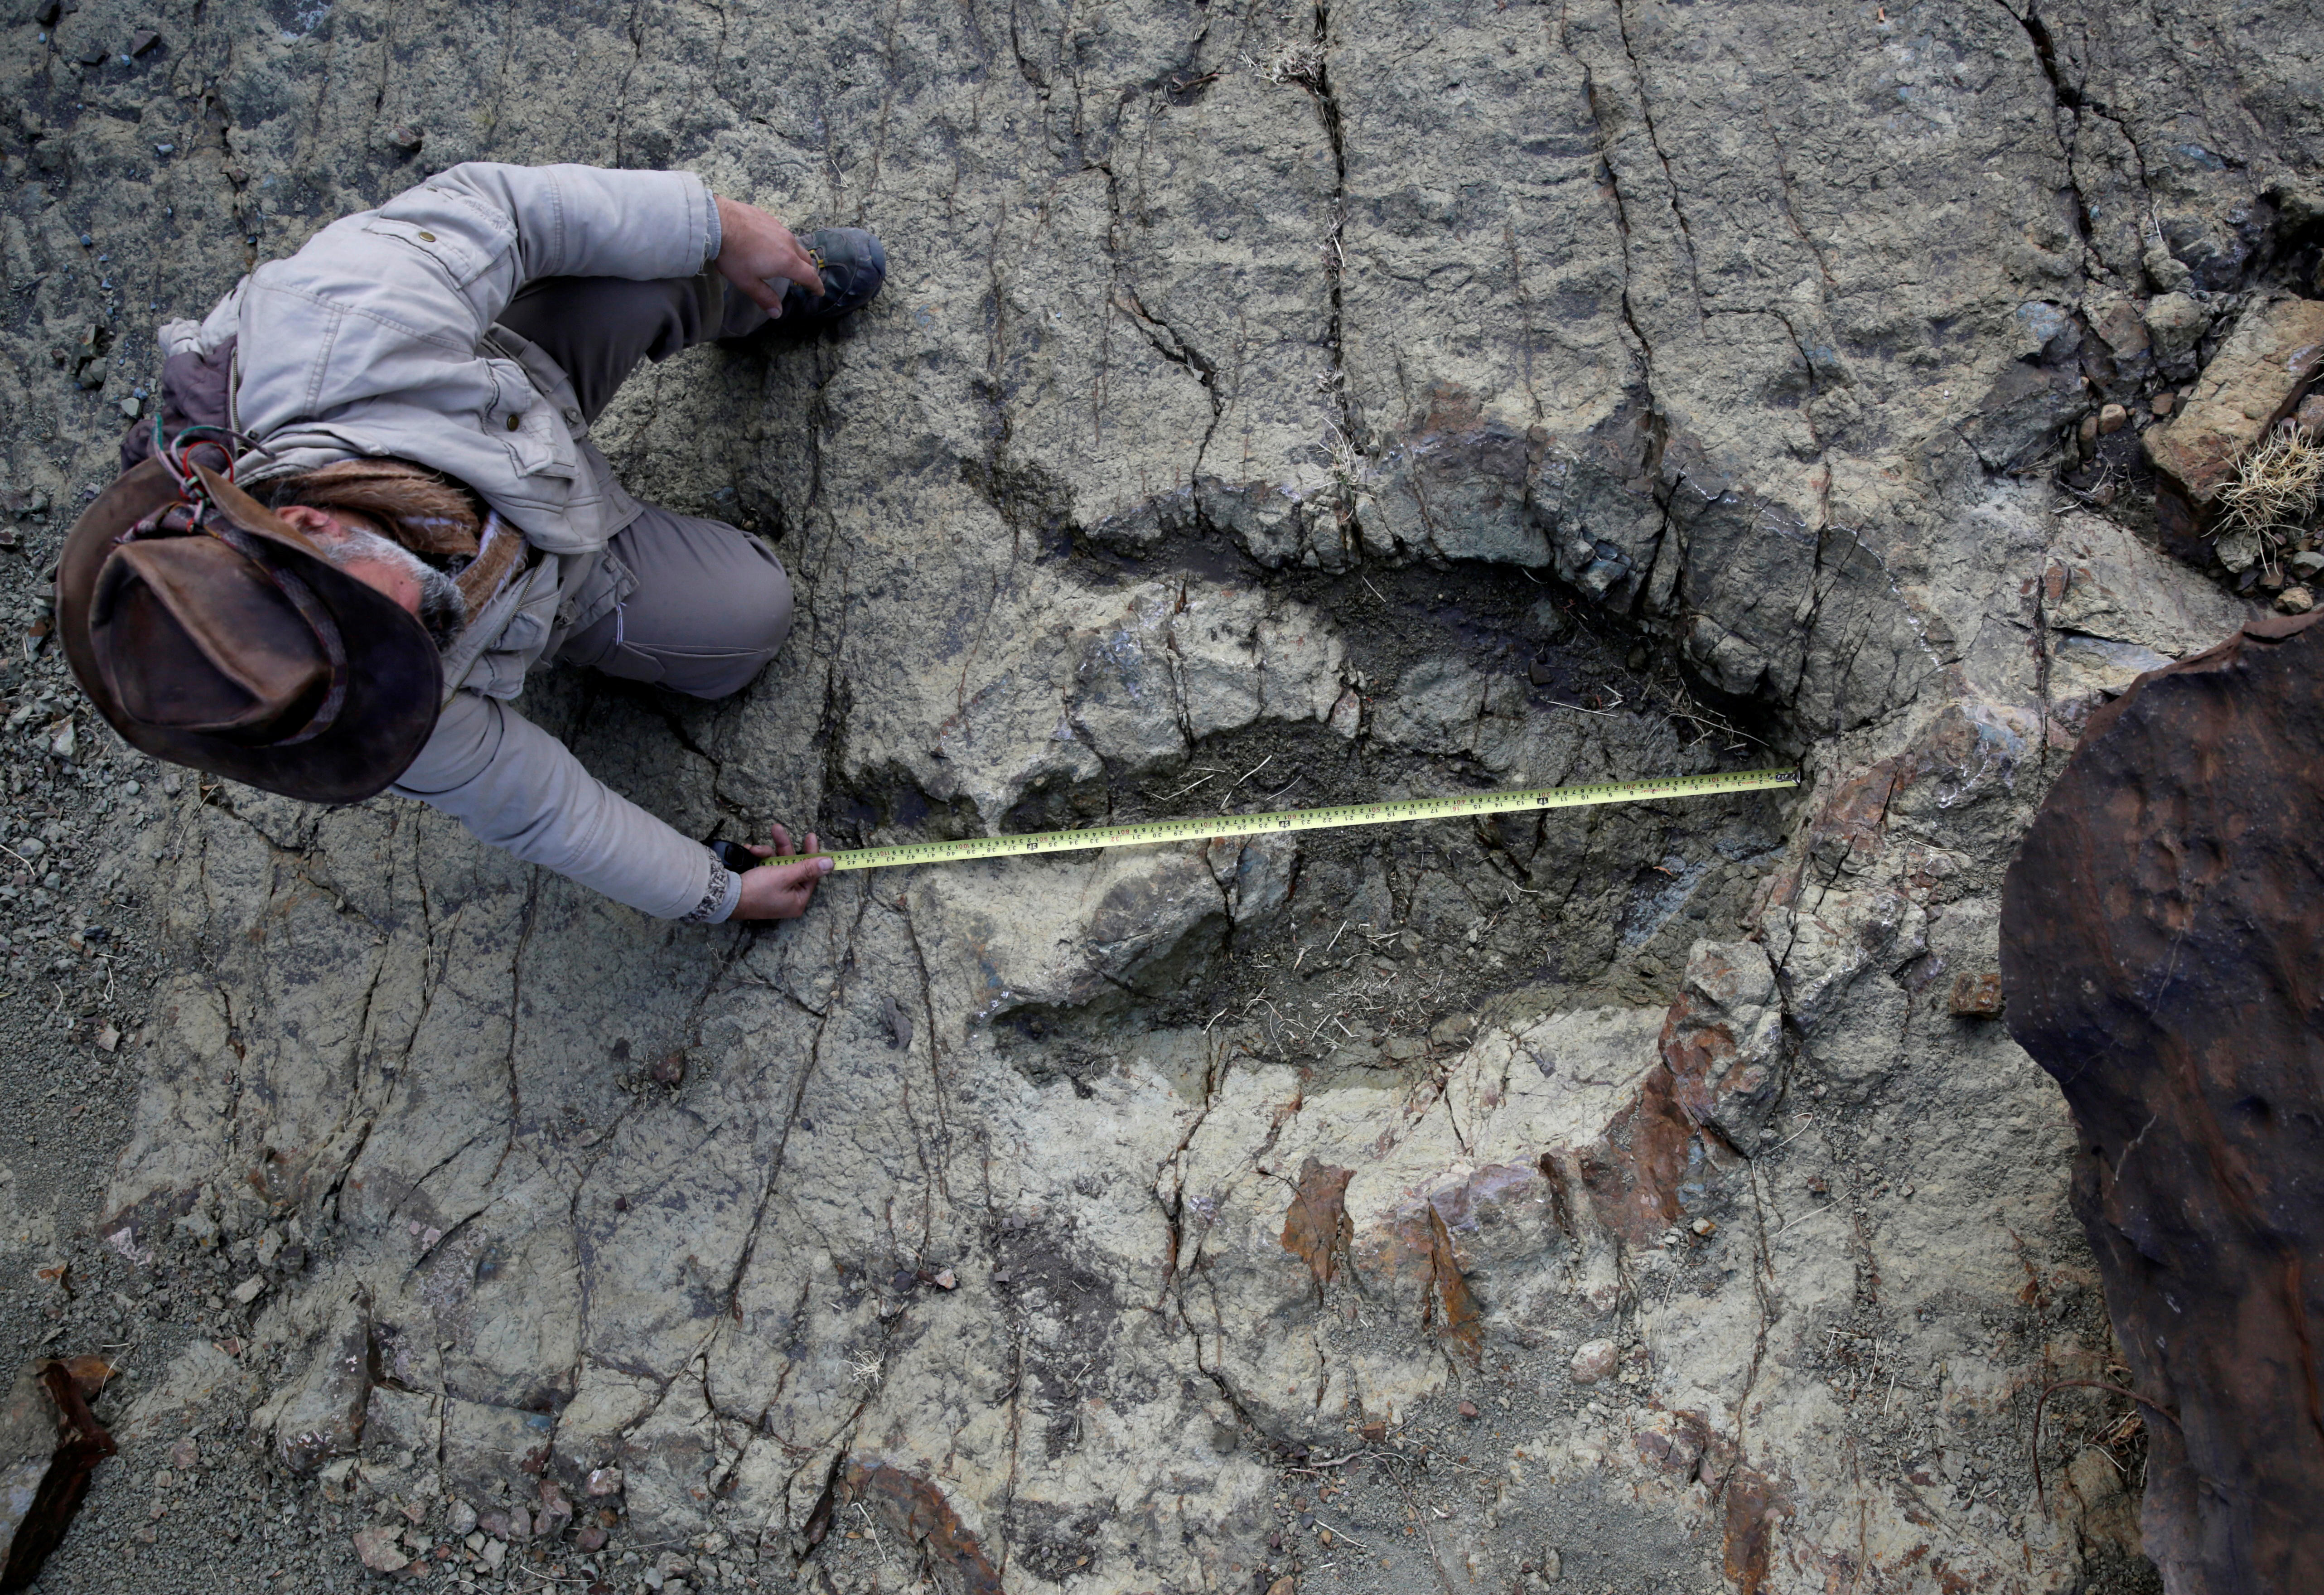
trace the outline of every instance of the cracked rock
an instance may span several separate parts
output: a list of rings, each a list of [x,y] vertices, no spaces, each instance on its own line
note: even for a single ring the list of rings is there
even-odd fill
[[[1955,980],[1995,967],[1999,875],[2085,722],[2133,680],[2233,631],[2242,602],[2163,549],[2126,432],[2099,436],[2099,404],[2181,425],[2209,321],[2305,295],[2316,129],[2251,108],[2307,104],[2319,19],[2279,7],[2264,51],[2192,0],[1948,8],[1211,6],[800,8],[441,8],[347,72],[363,19],[217,0],[130,66],[70,58],[159,19],[65,13],[50,46],[0,56],[12,180],[0,194],[0,500],[23,557],[1,555],[0,825],[0,1093],[24,1134],[0,1181],[0,1259],[28,1280],[80,1235],[104,1285],[18,1292],[25,1340],[63,1323],[147,1346],[124,1398],[174,1423],[206,1391],[205,1445],[251,1421],[293,1501],[342,1517],[320,1539],[150,1508],[151,1452],[47,1578],[103,1588],[142,1527],[152,1563],[329,1589],[358,1572],[353,1510],[414,1527],[464,1570],[557,1563],[632,1590],[662,1548],[730,1535],[686,1583],[732,1588],[733,1563],[857,1595],[923,1568],[945,1590],[1342,1589],[1273,1507],[1377,1422],[1408,1457],[1471,1456],[1497,1498],[1406,1535],[1403,1500],[1360,1465],[1327,1517],[1383,1589],[1432,1589],[1587,1551],[1606,1584],[1790,1591],[1841,1546],[1872,1586],[2140,1588],[2136,1448],[2114,1442],[2121,1398],[2061,1385],[2043,1442],[2052,1513],[2025,1516],[2024,1392],[2118,1359],[2068,1206],[2073,1154],[2051,1080],[1997,1027],[1951,1016]],[[159,318],[194,310],[318,227],[465,159],[681,167],[798,222],[875,227],[895,270],[881,300],[827,337],[652,364],[588,429],[634,493],[758,530],[794,580],[792,637],[757,683],[715,705],[545,668],[519,704],[620,794],[698,836],[810,829],[847,846],[1796,762],[1800,789],[832,877],[805,919],[754,927],[654,925],[491,851],[404,798],[313,809],[136,760],[76,707],[39,599],[65,524],[110,474],[127,400],[152,413]],[[1323,1272],[1283,1237],[1308,1166],[1342,1184]],[[2051,471],[2083,417],[2119,492],[2069,501]],[[1605,1341],[1630,1378],[1569,1388],[1573,1347]]]

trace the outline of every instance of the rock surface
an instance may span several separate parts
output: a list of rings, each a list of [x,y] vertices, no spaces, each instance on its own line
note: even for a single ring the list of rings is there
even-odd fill
[[[2083,719],[2135,677],[2231,632],[2242,606],[2047,478],[2101,402],[2135,407],[2248,300],[2310,280],[2320,27],[2310,8],[2165,0],[2153,7],[1268,5],[385,7],[83,4],[12,26],[0,63],[5,579],[5,1097],[34,1139],[0,1169],[7,1266],[66,1271],[0,1311],[20,1342],[83,1326],[143,1348],[119,1400],[129,1461],[51,1566],[57,1587],[208,1590],[363,1578],[355,1544],[483,1581],[760,1587],[1346,1590],[1443,1587],[2151,1589],[2131,1523],[2142,1441],[2120,1397],[2076,1387],[2051,1397],[2046,1514],[2024,1461],[2037,1394],[2116,1355],[2066,1191],[2071,1139],[2053,1086],[1997,1025],[1950,1010],[1955,977],[1994,967],[1999,871]],[[643,373],[596,431],[637,492],[771,537],[800,596],[787,654],[736,701],[706,707],[551,672],[523,705],[625,793],[700,835],[803,822],[852,843],[1799,760],[1801,793],[835,880],[801,923],[696,931],[641,922],[394,800],[319,812],[157,770],[78,715],[47,643],[39,574],[153,381],[152,321],[203,309],[251,263],[447,164],[471,158],[685,165],[798,221],[877,227],[895,275],[857,327],[771,355],[702,350]],[[204,1466],[148,1485],[194,1424]]]
[[[2001,950],[2012,1035],[2059,1081],[2076,1118],[2074,1204],[2097,1253],[2132,1378],[2153,1426],[2144,1517],[2145,1544],[2174,1592],[2308,1587],[2324,1576],[2323,1451],[2314,1414],[2319,1377],[2316,1277],[2324,1246],[2317,1218],[2324,1173],[2313,1127],[2324,1115],[2324,1056],[2310,992],[2324,945],[2316,904],[2324,887],[2323,819],[2307,751],[2324,730],[2324,646],[2305,621],[2273,623],[2151,677],[2100,713],[2034,822],[2005,884]]]

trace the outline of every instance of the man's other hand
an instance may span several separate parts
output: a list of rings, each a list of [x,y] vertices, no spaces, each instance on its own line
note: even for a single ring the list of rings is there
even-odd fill
[[[822,296],[825,285],[814,262],[783,221],[754,207],[718,197],[715,202],[722,229],[722,246],[714,264],[722,274],[772,317],[780,318],[784,280],[799,285],[812,295]]]
[[[823,876],[834,867],[829,856],[800,857],[819,853],[817,837],[810,832],[797,848],[786,828],[778,823],[772,828],[774,847],[751,844],[748,851],[761,858],[793,859],[797,862],[766,864],[741,874],[741,895],[732,918],[737,920],[796,918],[805,913]]]

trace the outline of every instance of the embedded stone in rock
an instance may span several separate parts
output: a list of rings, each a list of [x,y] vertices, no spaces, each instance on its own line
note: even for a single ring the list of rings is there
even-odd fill
[[[1661,1054],[1676,1084],[1677,1101],[1696,1122],[1714,1126],[1731,1146],[1747,1152],[1757,1147],[1781,1091],[1783,1013],[1775,971],[1764,948],[1756,943],[1718,943],[1698,940],[1690,951],[1682,992],[1670,1010],[1660,1040]]]
[[[1595,1384],[1611,1376],[1618,1364],[1618,1350],[1610,1341],[1594,1340],[1583,1343],[1576,1349],[1570,1360],[1569,1372],[1573,1383],[1581,1385]]]
[[[1951,988],[1950,1002],[1950,1011],[1957,1016],[1984,1018],[1998,1017],[2004,1008],[2001,979],[1997,973],[1965,973],[1956,977]]]
[[[555,1415],[447,1397],[445,1400],[441,1445],[445,1471],[456,1491],[472,1499],[489,1499],[505,1487],[529,1490],[543,1467],[558,1424]]]
[[[1707,616],[1697,615],[1684,642],[1688,653],[1720,690],[1737,697],[1749,696],[1759,685],[1769,665],[1767,657],[1741,638],[1725,630]]]
[[[355,1551],[364,1566],[374,1572],[391,1574],[402,1571],[410,1562],[396,1545],[396,1532],[392,1526],[374,1526],[355,1532],[352,1537]]]
[[[1319,1291],[1330,1283],[1337,1260],[1353,1233],[1344,1208],[1344,1192],[1352,1174],[1351,1169],[1325,1167],[1311,1157],[1304,1163],[1282,1231],[1281,1245],[1307,1264]]]
[[[2175,419],[2144,435],[2146,449],[2156,468],[2200,513],[2209,511],[2219,492],[2233,480],[2238,461],[2277,419],[2289,413],[2309,382],[2324,367],[2324,302],[2288,298],[2263,300],[2247,309],[2207,365]]]
[[[360,1303],[349,1302],[341,1308],[326,1341],[327,1350],[311,1363],[303,1378],[287,1388],[254,1420],[254,1426],[273,1434],[275,1453],[283,1465],[297,1474],[310,1474],[331,1459],[355,1453],[360,1443],[370,1390],[368,1318]]]
[[[2256,622],[2219,647],[2160,672],[2091,717],[2087,735],[2032,826],[2004,885],[2001,959],[2010,1033],[2060,1083],[2079,1129],[2072,1203],[2097,1254],[2116,1330],[2150,1420],[2144,1544],[2173,1591],[2213,1592],[2311,1586],[2324,1561],[2324,1436],[2306,1419],[2323,1371],[2314,1280],[2324,1275],[2324,1156],[2313,1130],[2324,1114],[2324,1037],[2314,1024],[2314,972],[2324,963],[2324,804],[2313,778],[2311,752],[2324,733],[2324,635],[2305,620]]]
[[[851,1503],[862,1502],[930,1560],[940,1588],[964,1595],[1001,1595],[1003,1583],[975,1534],[971,1532],[936,1482],[887,1464],[849,1463],[843,1482]]]
[[[1470,751],[1477,722],[1485,706],[1489,690],[1489,678],[1458,658],[1436,658],[1414,666],[1399,681],[1395,696],[1375,708],[1374,732],[1379,738],[1425,752],[1446,753]]]
[[[575,1517],[573,1505],[555,1482],[544,1479],[540,1489],[540,1504],[533,1516],[533,1532],[540,1536],[551,1539],[559,1536]]]
[[[926,914],[920,939],[933,967],[959,970],[965,990],[981,992],[988,1017],[1030,1002],[1067,1009],[1135,993],[1150,996],[1175,987],[1177,975],[1216,947],[1228,927],[1262,920],[1284,902],[1297,844],[1289,837],[1264,836],[1206,850],[1113,850],[1078,865],[1058,858],[1038,862],[990,861],[932,873],[914,889],[913,912]],[[1028,895],[1026,882],[1037,870],[1049,890]]]
[[[2210,325],[2210,314],[2196,300],[2186,294],[2172,293],[2159,295],[2148,304],[2144,318],[2146,339],[2157,358],[2172,364],[2191,353]]]
[[[2145,252],[2142,263],[2150,280],[2157,289],[2167,295],[2181,294],[2192,284],[2192,272],[2186,264],[2174,257],[2168,249],[2158,244]]]

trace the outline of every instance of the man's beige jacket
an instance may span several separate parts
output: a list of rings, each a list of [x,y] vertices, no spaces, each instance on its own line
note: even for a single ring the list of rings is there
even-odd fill
[[[446,656],[447,704],[432,738],[393,788],[456,816],[480,838],[654,916],[677,918],[701,907],[714,873],[707,850],[596,782],[563,744],[510,708],[530,666],[626,596],[631,578],[604,545],[640,512],[594,446],[566,375],[532,345],[495,323],[518,290],[537,277],[603,276],[648,281],[696,275],[717,254],[721,235],[713,196],[692,173],[466,163],[438,174],[380,207],[327,226],[290,258],[264,263],[235,285],[202,322],[173,321],[160,329],[163,355],[214,352],[236,337],[232,423],[265,446],[239,463],[245,484],[358,456],[400,457],[437,468],[470,485],[542,556],[483,607]]]

